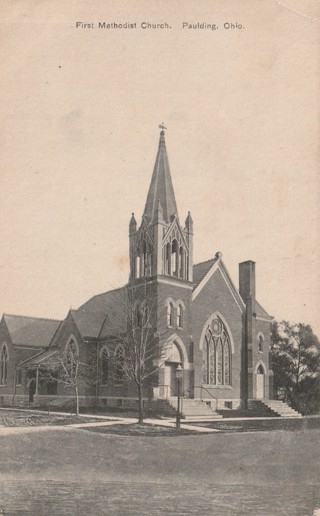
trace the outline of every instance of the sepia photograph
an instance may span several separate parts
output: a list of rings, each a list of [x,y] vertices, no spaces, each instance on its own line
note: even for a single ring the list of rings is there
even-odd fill
[[[0,210],[2,237],[0,260],[0,515],[272,515],[320,516],[320,188],[319,165],[319,40],[320,4],[315,0],[200,0],[121,0],[55,0],[4,0],[0,6],[2,75],[0,103],[2,163],[0,177]]]

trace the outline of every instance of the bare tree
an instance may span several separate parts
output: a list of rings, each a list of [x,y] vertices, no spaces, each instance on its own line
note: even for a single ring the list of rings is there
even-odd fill
[[[74,394],[76,410],[75,411],[78,416],[79,414],[79,392],[81,388],[89,388],[93,386],[97,380],[97,370],[95,366],[89,363],[80,362],[79,352],[75,343],[72,341],[68,344],[64,353],[58,353],[50,357],[40,369],[40,379],[46,383],[52,383],[56,382],[65,386],[65,388],[73,390]]]
[[[125,330],[115,332],[115,341],[114,346],[119,345],[118,350],[122,349],[115,358],[115,377],[123,374],[131,381],[135,383],[137,389],[139,413],[139,422],[143,422],[144,415],[143,400],[144,388],[149,378],[155,375],[163,365],[166,359],[167,347],[164,337],[168,330],[164,327],[159,330],[156,325],[157,317],[157,301],[155,297],[151,295],[147,295],[147,286],[142,287],[130,288],[130,286],[123,290],[123,295],[120,301],[120,307],[125,326]]]

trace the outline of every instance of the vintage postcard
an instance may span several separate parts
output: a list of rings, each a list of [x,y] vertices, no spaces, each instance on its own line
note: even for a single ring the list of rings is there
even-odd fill
[[[320,433],[319,47],[320,3],[315,0],[172,0],[55,0],[3,0],[1,4],[1,137],[0,210],[2,237],[0,260],[0,514],[151,515],[320,515],[319,437]]]

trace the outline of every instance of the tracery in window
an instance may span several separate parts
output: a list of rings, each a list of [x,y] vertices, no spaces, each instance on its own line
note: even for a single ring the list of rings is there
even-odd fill
[[[202,373],[203,383],[210,385],[231,385],[231,364],[230,339],[226,327],[218,316],[216,316],[208,327],[205,334],[203,349]]]
[[[124,367],[125,363],[124,356],[124,352],[123,348],[120,346],[116,349],[115,356],[115,379],[117,383],[121,383],[123,382],[124,374]]]
[[[78,354],[78,348],[74,340],[72,338],[67,345],[66,350],[66,361],[67,365],[68,373],[71,377],[75,377],[77,368]]]
[[[166,235],[165,242],[163,248],[163,273],[169,275],[178,277],[183,279],[187,279],[188,275],[187,269],[188,265],[188,254],[187,245],[185,241],[181,232],[177,226],[170,229],[170,234]]]

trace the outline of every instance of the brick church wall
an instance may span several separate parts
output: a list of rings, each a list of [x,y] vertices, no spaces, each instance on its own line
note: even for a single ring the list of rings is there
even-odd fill
[[[214,312],[218,311],[223,317],[229,326],[232,336],[234,344],[234,352],[232,355],[232,386],[214,386],[206,387],[211,394],[215,397],[224,400],[235,400],[237,403],[232,404],[234,409],[240,404],[240,400],[242,396],[241,387],[241,374],[244,373],[242,369],[243,327],[243,315],[228,286],[220,271],[218,269],[203,288],[194,301],[192,309],[193,321],[195,387],[202,386],[202,352],[200,349],[200,341],[201,333],[207,320]],[[196,397],[198,397],[199,389],[196,389]],[[204,390],[202,395],[206,396]]]

